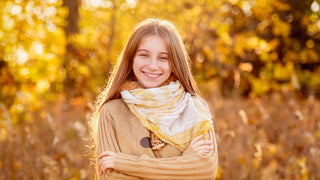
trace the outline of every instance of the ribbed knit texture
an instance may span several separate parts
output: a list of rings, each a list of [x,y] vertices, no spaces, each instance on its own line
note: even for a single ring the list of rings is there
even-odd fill
[[[151,148],[146,148],[140,145],[140,140],[145,137],[150,137],[150,133],[132,113],[124,102],[120,99],[116,99],[105,104],[101,110],[99,117],[98,140],[98,154],[106,150],[110,150],[118,153],[116,158],[114,170],[107,170],[106,175],[100,177],[100,179],[184,179],[213,179],[215,178],[218,165],[218,155],[215,137],[213,128],[207,132],[207,138],[213,140],[214,150],[207,156],[202,156],[195,154],[184,154],[175,147],[169,144],[168,144],[159,151],[161,158],[157,158]]]

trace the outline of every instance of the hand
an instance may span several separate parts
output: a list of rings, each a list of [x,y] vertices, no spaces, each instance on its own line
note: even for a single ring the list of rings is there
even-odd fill
[[[109,150],[105,151],[99,154],[98,159],[99,157],[99,164],[98,168],[100,176],[101,175],[103,175],[107,169],[113,169],[114,167],[114,165],[117,153],[116,153],[112,151],[107,151]]]
[[[210,140],[202,140],[200,139],[204,136],[202,134],[196,137],[192,140],[187,148],[183,153],[183,155],[195,153],[201,155],[207,155],[213,148],[212,141]]]

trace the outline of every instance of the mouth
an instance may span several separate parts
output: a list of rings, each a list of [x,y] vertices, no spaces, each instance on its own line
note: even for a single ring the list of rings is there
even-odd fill
[[[152,79],[157,78],[161,76],[161,74],[155,74],[144,72],[143,73],[144,75],[150,78],[154,78]]]

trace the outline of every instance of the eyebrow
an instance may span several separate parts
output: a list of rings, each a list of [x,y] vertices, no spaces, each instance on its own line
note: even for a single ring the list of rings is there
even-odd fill
[[[138,49],[137,52],[144,51],[150,52],[146,49]],[[168,55],[168,52],[160,52],[160,54],[164,54]]]

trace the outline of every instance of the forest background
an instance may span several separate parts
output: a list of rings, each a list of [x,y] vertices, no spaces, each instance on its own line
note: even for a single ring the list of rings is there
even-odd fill
[[[182,36],[191,60],[192,69],[204,97],[208,102],[213,113],[219,152],[219,167],[217,179],[320,179],[320,49],[320,21],[319,0],[180,0],[173,1],[163,0],[0,0],[0,174],[0,179],[93,179],[94,169],[90,165],[86,138],[88,138],[88,118],[94,107],[95,98],[104,85],[117,58],[126,41],[136,24],[147,18],[157,18],[169,20],[175,24]]]

